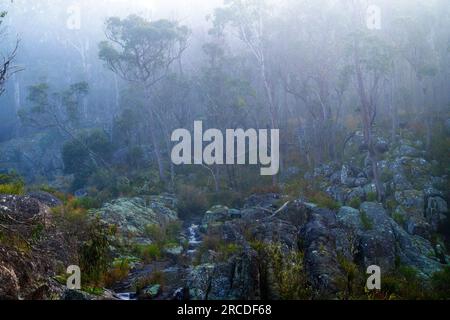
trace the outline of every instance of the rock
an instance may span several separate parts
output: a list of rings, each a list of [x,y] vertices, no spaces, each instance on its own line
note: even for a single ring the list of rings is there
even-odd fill
[[[389,272],[395,270],[396,256],[396,238],[391,226],[395,223],[387,214],[381,205],[377,203],[366,202],[361,205],[360,212],[360,223],[362,222],[362,229],[361,224],[358,224],[359,248],[361,254],[363,266],[377,265],[381,267],[384,272]],[[365,215],[366,225],[364,225],[364,219],[361,215]]]
[[[229,209],[228,211],[228,215],[229,215],[231,219],[238,219],[242,218],[242,214],[240,210],[234,209]]]
[[[19,300],[19,282],[14,270],[9,269],[4,266],[0,264],[0,300]]]
[[[322,176],[327,178],[331,177],[336,170],[336,167],[334,163],[330,163],[332,164],[324,164],[314,169],[314,177],[317,177]]]
[[[242,218],[242,212],[236,209],[230,209],[227,207],[218,205],[213,207],[205,213],[204,217],[202,221],[202,228],[206,230],[210,226],[218,225],[231,220],[238,219]]]
[[[333,297],[339,290],[339,279],[342,279],[342,272],[339,268],[338,253],[348,261],[356,263],[363,270],[371,265],[378,265],[386,274],[395,270],[398,263],[412,267],[418,270],[421,276],[426,279],[441,268],[439,260],[434,253],[433,247],[429,241],[419,236],[413,236],[404,231],[386,212],[380,203],[365,202],[361,206],[361,211],[348,207],[342,207],[337,214],[323,209],[315,209],[311,215],[309,221],[300,231],[300,241],[305,251],[306,270],[314,289],[318,291],[318,297]]]
[[[407,142],[404,141],[400,141],[400,147],[395,150],[394,151],[394,155],[398,157],[420,157],[422,154],[422,152],[415,148],[405,143]]]
[[[407,190],[403,191],[399,191],[395,193],[395,198],[398,203],[404,207],[407,208],[423,210],[424,206],[424,194],[422,191],[414,190]]]
[[[61,300],[72,300],[79,301],[94,300],[94,297],[85,292],[77,290],[74,290],[66,289],[63,294],[61,298]]]
[[[39,191],[35,192],[31,192],[26,195],[29,197],[35,199],[46,205],[50,207],[57,207],[62,205],[63,204],[61,200],[51,194],[47,192]]]
[[[137,197],[133,198],[120,198],[104,205],[101,209],[92,211],[93,214],[97,214],[106,222],[113,225],[116,225],[122,233],[137,236],[145,236],[145,231],[147,226],[156,224],[163,225],[169,222],[177,220],[177,213],[173,210],[165,206],[165,204],[142,197]]]
[[[339,223],[348,228],[356,227],[357,229],[361,229],[362,227],[360,216],[360,211],[356,209],[349,207],[345,207],[345,206],[340,208],[339,212],[337,214],[337,218]]]
[[[402,207],[403,211],[406,215],[406,230],[411,234],[420,235],[426,238],[430,238],[431,225],[426,221],[424,212],[425,204],[425,199],[423,191],[413,190],[406,190],[404,191],[397,191],[395,194],[395,199]]]
[[[229,261],[224,263],[212,264],[204,264],[192,268],[188,276],[187,285],[189,288],[189,295],[192,300],[242,300],[247,299],[254,300],[259,299],[260,295],[259,271],[255,253],[250,250],[242,253],[241,255],[236,256]]]
[[[228,207],[224,206],[217,205],[215,206],[214,206],[206,212],[203,219],[202,224],[206,225],[217,222],[224,222],[228,220],[229,219],[228,212]]]
[[[448,212],[448,207],[446,201],[440,197],[429,197],[427,203],[427,207],[425,213],[425,217],[427,221],[431,226],[433,231],[437,231],[440,224],[446,217],[446,215]]]
[[[187,285],[189,289],[189,294],[192,300],[207,300],[211,281],[212,281],[212,276],[215,269],[215,265],[211,264],[204,264],[192,268],[191,272],[189,273],[187,281]]]
[[[342,184],[346,184],[347,180],[349,177],[349,171],[346,165],[345,165],[342,167],[340,180]]]
[[[14,218],[15,220],[24,222],[25,221],[37,218],[42,215],[43,211],[41,210],[41,206],[39,201],[28,196],[2,195],[0,195],[0,217],[2,214],[6,214]]]
[[[88,196],[88,191],[85,189],[79,189],[74,192],[74,196],[77,198],[84,198]]]
[[[358,188],[353,188],[349,194],[348,195],[345,202],[346,204],[350,204],[352,200],[356,199],[362,202],[362,198],[363,200],[365,197],[365,193],[363,188],[361,187],[356,187]]]
[[[311,215],[308,223],[302,227],[299,234],[300,236],[305,256],[305,270],[312,285],[318,296],[322,298],[330,298],[336,295],[339,290],[338,281],[342,277],[342,273],[338,266],[339,266],[336,249],[336,235],[333,229],[337,227],[336,220],[334,213],[325,209],[315,209]]]
[[[185,301],[190,300],[189,288],[185,287],[181,287],[183,288],[178,288],[174,293],[172,297],[172,300],[179,301]]]
[[[361,187],[367,184],[368,183],[368,179],[364,177],[360,177],[355,179],[354,184],[357,187]]]
[[[267,193],[269,194],[259,194],[253,195],[246,199],[244,206],[244,209],[253,208],[258,207],[267,209],[274,208],[275,205],[280,198],[280,194],[271,193]]]
[[[360,229],[360,226],[355,226],[358,234],[360,247],[360,256],[366,267],[372,264],[379,265],[386,273],[395,269],[397,258],[401,264],[416,268],[424,277],[428,277],[441,268],[440,264],[434,253],[431,243],[427,240],[419,236],[411,236],[395,223],[393,219],[388,216],[386,212],[380,204],[366,202],[361,205],[361,211],[365,213],[368,219],[370,219],[372,227],[371,230]]]
[[[164,253],[170,257],[174,259],[177,259],[183,252],[184,251],[183,247],[179,246],[170,246],[172,247],[168,247],[164,248]]]
[[[157,284],[155,284],[142,289],[138,296],[138,299],[141,300],[151,300],[156,298],[162,293],[162,289],[161,285]]]

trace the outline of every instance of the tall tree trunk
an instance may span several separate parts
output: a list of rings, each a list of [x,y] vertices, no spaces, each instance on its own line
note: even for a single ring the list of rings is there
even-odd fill
[[[378,167],[378,163],[377,156],[373,139],[372,130],[372,123],[373,107],[372,103],[369,99],[366,91],[365,84],[361,67],[360,62],[359,47],[357,43],[355,43],[354,50],[354,61],[356,72],[358,92],[360,97],[361,103],[361,113],[363,128],[364,137],[365,143],[368,149],[368,153],[369,159],[371,163],[373,175],[374,182],[377,190],[377,195],[378,201],[382,201],[384,197],[384,192],[383,187],[380,180]]]

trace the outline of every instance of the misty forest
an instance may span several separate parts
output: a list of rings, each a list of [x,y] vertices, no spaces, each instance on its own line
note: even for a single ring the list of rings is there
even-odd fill
[[[0,0],[0,299],[65,300],[338,300],[450,299],[450,222],[448,214],[450,161],[450,9],[449,0],[98,0]],[[172,162],[173,132],[181,127],[191,132],[199,120],[206,129],[279,130],[279,173],[273,176],[261,175],[261,164],[179,164]],[[381,287],[368,288],[368,267],[377,266],[381,271]]]

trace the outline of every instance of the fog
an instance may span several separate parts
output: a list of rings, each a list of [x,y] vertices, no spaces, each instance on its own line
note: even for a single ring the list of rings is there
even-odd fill
[[[450,0],[9,0],[0,0],[0,299],[71,299],[71,295],[112,299],[222,299],[226,300],[315,299],[449,299],[450,225],[448,205],[450,198]],[[80,292],[67,291],[65,269],[82,271]],[[366,272],[374,276],[384,276],[370,285]]]

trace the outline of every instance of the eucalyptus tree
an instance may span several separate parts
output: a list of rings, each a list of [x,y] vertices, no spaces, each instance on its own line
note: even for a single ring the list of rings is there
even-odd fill
[[[378,167],[378,159],[377,140],[373,128],[376,120],[378,109],[380,87],[382,83],[383,77],[390,73],[392,64],[393,50],[391,43],[390,43],[375,31],[366,29],[363,19],[362,10],[358,3],[353,3],[353,18],[350,20],[352,24],[349,27],[348,49],[350,58],[349,62],[354,74],[356,91],[360,101],[360,114],[365,146],[368,152],[368,158],[372,171],[374,183],[376,187],[378,199],[379,201],[383,200],[385,194]]]
[[[186,49],[189,32],[188,28],[180,25],[176,22],[166,20],[150,21],[136,15],[131,15],[124,19],[116,17],[109,18],[106,23],[106,34],[107,40],[100,43],[99,58],[106,62],[107,67],[122,78],[130,83],[139,87],[144,95],[147,114],[141,116],[148,117],[147,129],[152,141],[159,170],[160,180],[165,181],[164,161],[161,152],[156,131],[159,111],[152,99],[152,91],[155,86],[170,74],[172,65],[179,60]]]
[[[19,70],[16,66],[13,65],[13,61],[16,57],[18,46],[18,42],[16,42],[15,47],[8,53],[0,53],[2,56],[0,62],[0,95],[3,94],[6,81],[10,76]],[[6,11],[0,11],[0,27],[1,29],[3,20],[6,17],[7,13]],[[2,30],[0,29],[0,38],[2,35]]]
[[[256,102],[256,93],[251,84],[251,68],[245,64],[245,60],[240,57],[235,57],[227,53],[224,40],[221,35],[215,32],[214,28],[210,32],[213,41],[207,43],[202,47],[206,56],[206,61],[200,71],[197,82],[197,88],[200,98],[200,102],[203,106],[205,111],[204,117],[209,126],[223,130],[230,128],[235,128],[258,127],[258,122],[263,120],[260,116],[261,110],[258,109]],[[226,172],[229,186],[233,188],[238,188],[236,176],[239,175],[239,166],[227,165]],[[214,166],[215,181],[220,180],[221,170],[221,166]],[[219,188],[216,184],[216,192]]]
[[[260,74],[263,90],[265,95],[272,128],[278,128],[279,124],[279,105],[276,100],[275,92],[274,74],[270,71],[271,64],[269,51],[271,43],[269,42],[271,30],[269,28],[269,24],[271,17],[271,9],[266,0],[231,0],[225,2],[224,7],[216,9],[213,22],[217,32],[224,32],[231,29],[230,32],[238,37],[248,50],[255,63]]]
[[[341,38],[343,17],[338,14],[339,5],[328,0],[303,0],[294,2],[284,9],[284,14],[278,20],[277,36],[276,55],[280,57],[279,62],[284,89],[294,100],[293,114],[296,120],[298,138],[301,142],[300,147],[307,157],[310,167],[328,160],[333,160],[337,157],[339,141],[338,122],[343,113],[344,96],[348,89],[348,71],[343,62],[344,52]],[[285,38],[286,33],[293,36]]]

